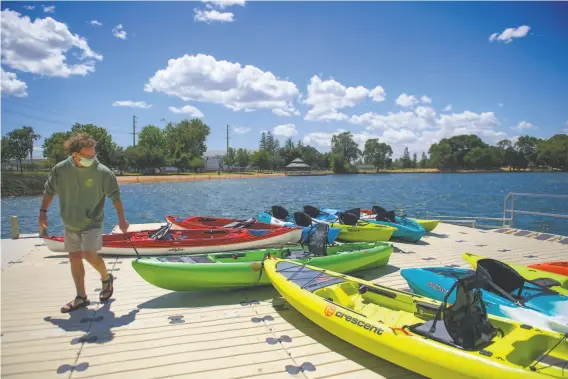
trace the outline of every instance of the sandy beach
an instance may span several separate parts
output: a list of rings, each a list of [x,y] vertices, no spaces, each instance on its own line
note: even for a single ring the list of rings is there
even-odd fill
[[[246,179],[253,178],[276,177],[282,177],[286,175],[280,173],[266,174],[227,174],[217,175],[215,172],[210,174],[186,175],[163,175],[155,176],[151,175],[145,176],[117,176],[118,183],[121,184],[146,183],[160,182],[183,181],[219,180],[222,179]]]

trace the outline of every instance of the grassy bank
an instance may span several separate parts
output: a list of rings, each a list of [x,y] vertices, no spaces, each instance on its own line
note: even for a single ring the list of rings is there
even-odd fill
[[[34,196],[41,195],[44,189],[44,185],[47,179],[47,173],[43,172],[24,172],[24,174],[15,173],[11,172],[7,173],[3,171],[1,175],[1,193],[2,197],[13,196]]]

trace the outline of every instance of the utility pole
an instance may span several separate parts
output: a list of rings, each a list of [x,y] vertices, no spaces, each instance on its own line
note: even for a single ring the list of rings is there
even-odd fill
[[[229,125],[227,124],[226,136],[227,148],[227,156],[229,153]]]
[[[136,120],[137,118],[134,114],[133,116],[133,133],[132,131],[133,139],[133,146],[136,146],[136,142],[135,138],[136,134]]]

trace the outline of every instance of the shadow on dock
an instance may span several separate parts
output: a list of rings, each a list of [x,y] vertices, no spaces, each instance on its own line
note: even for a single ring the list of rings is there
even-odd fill
[[[351,273],[347,275],[357,278],[362,279],[369,281],[373,281],[386,275],[399,271],[400,269],[398,266],[387,265],[382,267],[363,270]]]
[[[110,310],[111,304],[115,301],[112,299],[106,303],[99,309],[95,310],[83,308],[70,313],[68,318],[64,318],[58,319],[50,317],[45,317],[44,320],[58,327],[67,332],[83,332],[87,334],[73,339],[70,344],[89,343],[95,343],[100,344],[110,342],[114,337],[113,328],[117,328],[131,324],[134,321],[139,309],[135,309],[124,315],[116,317],[114,312]]]
[[[255,301],[269,300],[277,294],[275,290],[270,286],[260,286],[247,289],[221,290],[201,291],[171,292],[137,305],[139,309],[145,309],[182,308],[198,308],[212,306],[235,305]]]
[[[274,302],[274,311],[287,322],[295,328],[318,343],[324,346],[331,351],[341,355],[365,368],[378,374],[385,378],[403,377],[405,376],[421,378],[417,374],[400,367],[358,348],[328,332],[302,315],[297,311],[287,302],[281,298],[276,298]],[[302,361],[310,357],[293,357]],[[387,376],[384,372],[388,372]],[[389,367],[385,370],[388,365]]]

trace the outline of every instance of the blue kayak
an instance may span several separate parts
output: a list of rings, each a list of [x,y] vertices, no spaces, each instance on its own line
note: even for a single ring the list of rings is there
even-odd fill
[[[481,289],[482,297],[488,313],[498,316],[516,320],[534,326],[562,332],[568,332],[568,319],[566,315],[568,308],[568,298],[550,289],[519,279],[513,273],[493,272],[491,276],[491,285],[486,285]],[[407,282],[411,290],[419,295],[442,301],[457,280],[466,276],[474,274],[473,270],[451,267],[428,267],[426,268],[411,268],[401,270],[401,274]],[[455,291],[448,297],[448,303],[453,303],[455,299]]]
[[[293,218],[289,215],[282,219],[276,218],[271,214],[267,212],[259,212],[257,219],[260,222],[279,225],[288,226],[299,226],[295,222]],[[329,227],[328,230],[328,244],[332,244],[335,240],[341,230],[340,228],[333,228]],[[302,233],[302,241],[307,241],[307,236],[315,231],[314,227],[307,226],[303,226]],[[312,226],[316,225],[312,222]]]
[[[405,217],[395,216],[393,211],[385,213],[389,216],[375,215],[369,217],[369,215],[361,215],[358,208],[346,211],[329,208],[324,208],[320,209],[310,206],[305,206],[304,211],[312,217],[312,218],[325,221],[337,221],[339,215],[346,212],[350,213],[355,212],[362,216],[361,220],[371,223],[390,226],[397,229],[392,236],[393,238],[413,242],[418,242],[427,231],[415,221]],[[392,218],[387,217],[392,216]]]

